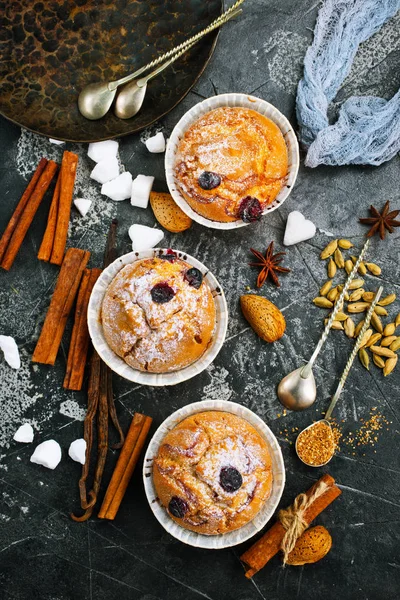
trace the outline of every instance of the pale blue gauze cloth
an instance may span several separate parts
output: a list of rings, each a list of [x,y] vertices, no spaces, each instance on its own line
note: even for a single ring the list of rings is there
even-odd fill
[[[328,116],[328,104],[333,100],[349,72],[355,55],[360,44],[372,35],[391,17],[400,9],[400,0],[325,0],[319,12],[314,33],[314,41],[307,51],[304,62],[304,75],[298,86],[297,97],[297,116],[300,129],[300,141],[308,149],[305,166],[315,167],[321,164],[330,165],[360,164],[379,165],[395,156],[400,150],[400,90],[389,101],[374,96],[351,97],[341,106],[338,119],[333,125],[329,125]]]

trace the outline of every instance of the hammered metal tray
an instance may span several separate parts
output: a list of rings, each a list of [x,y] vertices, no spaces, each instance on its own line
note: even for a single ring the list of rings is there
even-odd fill
[[[138,68],[205,27],[222,12],[222,0],[68,0],[61,1],[35,0],[7,0],[0,3],[2,22],[0,30],[0,113],[11,121],[38,133],[55,138],[73,141],[98,141],[140,131],[167,113],[180,102],[196,82],[206,66],[215,46],[217,33],[213,32],[149,84],[144,106],[138,115],[125,121],[116,118],[111,112],[99,121],[89,121],[80,115],[77,106],[78,93],[87,83],[116,79]]]

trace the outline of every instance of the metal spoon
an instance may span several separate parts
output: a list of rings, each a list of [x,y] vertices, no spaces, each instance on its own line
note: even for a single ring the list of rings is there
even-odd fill
[[[171,50],[165,53],[134,72],[120,79],[109,82],[100,82],[87,85],[80,93],[78,99],[78,107],[82,115],[89,120],[96,120],[102,118],[109,110],[114,100],[116,93],[118,87],[138,77],[146,71],[165,61],[179,52],[197,42],[203,37],[229,20],[241,12],[238,8],[245,0],[237,0],[233,6],[223,13],[206,28]]]
[[[316,398],[316,385],[314,376],[312,370],[314,363],[326,340],[333,322],[342,305],[350,284],[357,272],[358,268],[364,257],[369,245],[369,238],[365,243],[363,248],[353,268],[337,301],[322,335],[315,350],[310,359],[307,365],[301,367],[295,370],[284,377],[279,384],[277,392],[280,402],[289,410],[301,411],[311,406],[314,402]]]
[[[329,459],[322,463],[318,464],[311,464],[302,459],[298,450],[298,441],[300,436],[307,430],[315,426],[319,423],[323,423],[329,427],[333,436],[331,425],[329,421],[343,388],[351,367],[360,347],[363,337],[369,326],[372,315],[383,291],[383,287],[381,285],[377,291],[366,316],[364,324],[358,336],[354,347],[347,362],[341,377],[337,388],[333,396],[330,404],[324,418],[313,423],[300,432],[296,440],[296,452],[301,461],[308,466],[319,467],[326,465],[332,458],[334,454],[334,445],[332,454]]]

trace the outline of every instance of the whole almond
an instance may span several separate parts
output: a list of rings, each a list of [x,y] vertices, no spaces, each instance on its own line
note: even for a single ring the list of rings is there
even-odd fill
[[[331,258],[330,258],[328,263],[327,270],[328,276],[329,278],[333,278],[335,275],[337,271],[337,268],[335,263],[333,259]]]
[[[390,347],[390,351],[391,349],[394,353],[395,352],[400,349],[400,336],[399,336],[391,343]]]
[[[350,303],[347,305],[347,309],[349,313],[358,313],[363,312],[369,308],[369,303],[365,302],[353,302],[355,303]]]
[[[345,239],[339,239],[338,242],[338,246],[343,249],[347,250],[353,247],[354,246],[349,240]]]
[[[345,261],[344,267],[348,275],[350,274],[353,269],[353,264],[351,260],[349,259]]]
[[[372,355],[374,364],[380,368],[384,368],[385,365],[385,361],[382,357],[375,354]]]
[[[350,302],[354,302],[360,300],[363,296],[365,292],[363,288],[360,288],[355,290],[350,294],[349,299]]]
[[[319,289],[320,296],[326,296],[332,287],[332,282],[333,281],[329,280],[325,282],[325,284]]]
[[[398,360],[398,356],[396,354],[395,358],[390,358],[386,360],[385,365],[383,369],[383,373],[385,377],[391,373],[392,373],[396,365]]]
[[[380,318],[374,311],[371,316],[371,324],[375,329],[377,331],[380,333],[383,333],[383,326]]]
[[[282,337],[286,328],[286,323],[283,315],[279,309],[271,302],[266,298],[250,294],[252,295],[244,295],[240,297],[241,308],[244,316],[256,333],[264,340],[271,343],[276,341]]]
[[[343,256],[339,248],[337,248],[334,253],[334,260],[338,268],[342,269],[343,267],[344,269],[345,264]]]
[[[355,325],[353,320],[352,320],[350,316],[344,323],[344,330],[347,337],[352,338],[354,337],[355,329]]]
[[[373,263],[365,263],[365,265],[367,268],[373,275],[378,276],[381,274],[381,268],[377,265]]]
[[[371,336],[366,345],[366,347],[369,347],[376,344],[382,338],[382,334],[378,332]]]
[[[332,240],[322,251],[320,255],[320,258],[324,260],[328,258],[333,255],[338,245],[338,241],[336,240]]]
[[[313,299],[313,303],[318,307],[323,308],[332,308],[333,306],[333,302],[329,301],[327,298],[323,297],[317,297]]]
[[[361,340],[360,345],[359,347],[361,348],[365,347],[368,342],[372,336],[373,335],[373,331],[372,329],[368,329],[364,334]]]
[[[367,351],[363,348],[362,347],[359,351],[359,358],[363,366],[368,370],[369,370],[369,356]]]
[[[328,531],[322,526],[319,525],[308,529],[300,536],[296,542],[295,546],[289,555],[286,563],[292,566],[300,566],[306,564],[313,564],[325,557],[330,550],[332,545],[332,539]]]
[[[174,233],[178,233],[186,230],[191,227],[192,219],[185,214],[182,210],[175,202],[171,195],[167,193],[155,192],[151,191],[150,194],[150,203],[156,218],[160,225],[169,231]]]
[[[353,279],[348,287],[349,290],[354,290],[359,288],[363,286],[364,282],[364,280],[362,279]]]
[[[376,305],[374,309],[374,311],[377,315],[382,316],[387,316],[388,314],[387,310],[385,308],[378,305]]]
[[[326,298],[332,302],[333,302],[336,300],[339,295],[339,293],[337,289],[337,287],[335,287],[330,290],[327,295]]]
[[[362,297],[364,301],[368,302],[372,302],[375,296],[375,293],[373,292],[364,292]]]
[[[370,348],[371,351],[379,356],[382,356],[388,358],[393,358],[397,355],[391,349],[379,346],[372,345]]]
[[[378,303],[381,306],[385,306],[389,305],[394,302],[396,298],[396,294],[393,293],[389,295],[380,300]]]
[[[357,325],[355,329],[355,336],[357,337],[359,334],[364,324],[364,320],[361,320]]]
[[[380,345],[383,347],[390,347],[393,341],[394,341],[398,338],[396,337],[398,336],[392,335],[383,338]]]

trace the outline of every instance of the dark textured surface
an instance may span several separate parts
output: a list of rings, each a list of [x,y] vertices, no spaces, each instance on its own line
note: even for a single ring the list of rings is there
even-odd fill
[[[333,549],[320,564],[282,569],[277,557],[250,582],[246,580],[237,556],[250,545],[216,552],[192,549],[171,538],[158,524],[147,505],[138,468],[115,522],[73,523],[67,515],[78,506],[77,483],[81,467],[66,456],[70,441],[81,436],[85,394],[61,390],[69,338],[67,333],[55,367],[31,366],[30,359],[51,294],[57,269],[34,259],[44,230],[48,201],[41,207],[10,273],[0,273],[0,333],[14,335],[21,350],[22,368],[13,372],[0,357],[0,480],[0,597],[9,600],[154,600],[232,600],[289,600],[298,599],[397,600],[400,595],[399,520],[400,494],[399,424],[400,420],[400,367],[386,379],[374,365],[369,373],[356,361],[336,411],[346,431],[356,431],[375,406],[389,422],[377,435],[375,446],[344,447],[326,469],[310,469],[300,463],[287,439],[295,440],[293,428],[305,426],[326,408],[352,346],[341,332],[332,332],[315,368],[319,402],[305,414],[290,413],[284,418],[274,390],[281,377],[309,357],[321,333],[321,310],[311,304],[327,274],[318,253],[331,238],[319,230],[314,240],[288,248],[285,263],[293,272],[282,278],[279,290],[268,284],[259,292],[283,308],[288,327],[282,340],[270,346],[258,339],[241,316],[237,298],[255,285],[256,271],[248,267],[250,246],[263,251],[272,239],[280,250],[287,214],[297,207],[321,229],[353,240],[359,250],[367,229],[358,224],[358,216],[367,215],[370,202],[381,208],[387,198],[400,209],[399,182],[400,162],[398,157],[376,169],[358,167],[301,169],[296,186],[282,208],[255,225],[218,234],[197,225],[180,235],[165,234],[165,243],[196,256],[215,273],[225,290],[231,313],[226,343],[211,368],[192,380],[175,387],[161,389],[137,387],[115,376],[114,381],[117,409],[125,430],[134,411],[141,411],[154,417],[153,431],[172,411],[190,402],[212,397],[243,403],[263,418],[279,438],[285,459],[287,480],[281,506],[286,505],[324,472],[329,471],[342,487],[343,495],[315,521],[327,527],[333,537]],[[159,125],[167,137],[180,116],[204,96],[233,91],[253,93],[275,104],[295,125],[294,94],[307,44],[311,39],[317,8],[307,1],[247,0],[242,18],[223,29],[215,55],[194,91]],[[93,250],[91,266],[100,266],[109,220],[118,213],[120,224],[118,239],[121,254],[129,250],[128,228],[134,221],[154,226],[153,211],[132,208],[128,202],[114,203],[99,195],[100,186],[88,179],[92,163],[86,157],[86,145],[67,144],[80,158],[76,195],[89,197],[95,201],[85,220],[73,213],[69,243]],[[399,86],[399,17],[391,22],[361,49],[334,108],[351,93],[392,96]],[[3,120],[0,124],[2,141],[0,232],[5,226],[33,168],[42,154],[59,159],[63,150]],[[122,139],[119,150],[122,162],[130,172],[155,175],[155,190],[165,190],[162,155],[150,155],[138,135]],[[368,259],[381,264],[385,293],[400,292],[399,231],[383,242],[374,239]],[[63,460],[54,472],[28,462],[35,444],[52,437],[62,445]],[[12,441],[13,432],[26,419],[35,424],[35,442],[27,446]],[[109,479],[117,454],[110,450],[104,482]],[[367,275],[368,289],[376,288],[378,280]],[[390,307],[390,315],[400,313],[400,300]]]
[[[89,83],[116,80],[136,70],[204,28],[221,13],[222,0],[162,0],[113,0],[88,0],[40,2],[33,0],[26,2],[6,0],[0,3],[0,13],[3,17],[0,35],[0,113],[15,122],[34,131],[56,138],[79,141],[89,141],[105,139],[139,131],[165,114],[181,100],[198,78],[209,58],[217,33],[214,31],[149,84],[144,105],[137,117],[121,121],[110,112],[100,121],[88,121],[78,112],[77,99],[79,92]]]

